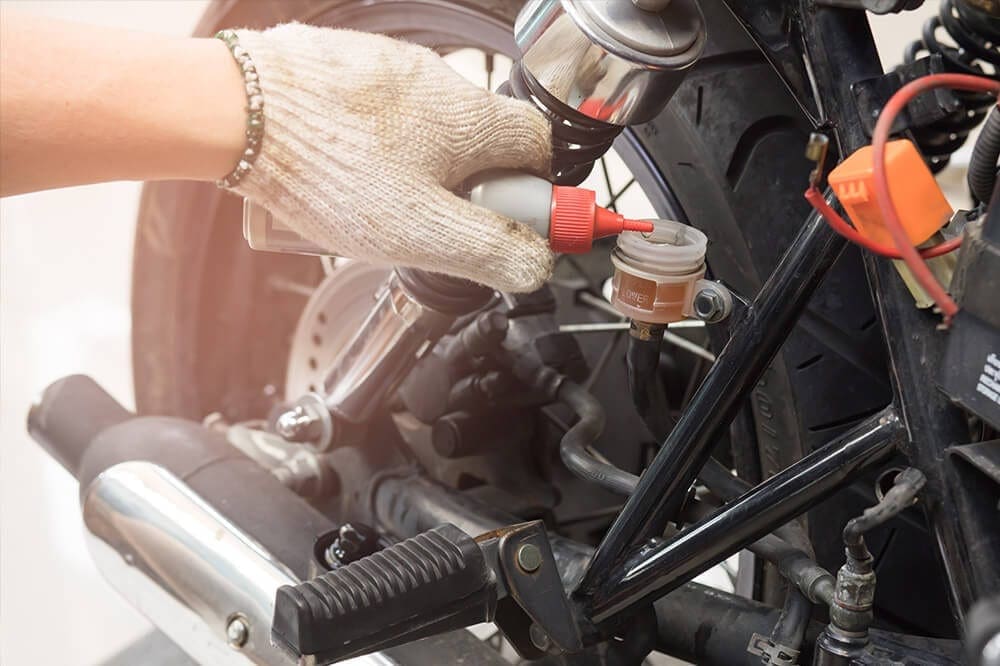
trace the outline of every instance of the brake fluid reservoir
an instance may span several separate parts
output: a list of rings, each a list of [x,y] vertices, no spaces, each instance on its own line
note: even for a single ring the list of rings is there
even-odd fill
[[[654,231],[649,233],[627,232],[620,234],[611,256],[615,271],[612,282],[612,305],[625,316],[638,321],[664,324],[681,320],[692,314],[692,304],[699,280],[704,277],[707,237],[698,229],[670,220],[654,220]]]

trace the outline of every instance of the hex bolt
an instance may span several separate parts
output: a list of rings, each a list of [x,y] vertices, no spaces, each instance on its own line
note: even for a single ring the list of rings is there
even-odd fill
[[[237,649],[245,645],[249,637],[249,629],[246,619],[238,615],[233,617],[229,622],[226,629],[227,641],[229,645]]]
[[[713,323],[723,319],[725,312],[725,304],[720,294],[712,289],[703,289],[696,294],[693,303],[694,312],[698,318],[709,323]]]
[[[538,570],[542,564],[542,555],[540,550],[535,544],[527,543],[519,547],[516,554],[516,559],[518,567],[527,573],[532,573]]]

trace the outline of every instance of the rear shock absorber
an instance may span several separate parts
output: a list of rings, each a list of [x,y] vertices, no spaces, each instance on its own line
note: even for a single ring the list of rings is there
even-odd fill
[[[529,0],[517,17],[514,34],[521,56],[513,65],[505,93],[534,104],[552,121],[553,153],[552,176],[556,184],[579,185],[626,125],[648,122],[661,112],[683,79],[686,71],[699,58],[706,41],[705,21],[695,0],[617,0],[613,2],[595,2],[591,0]]]
[[[904,54],[904,62],[908,64],[924,54],[939,54],[949,72],[1000,78],[1000,28],[1000,7],[997,3],[972,0],[941,0],[939,14],[927,20],[923,27],[921,39],[910,44]],[[946,167],[952,154],[965,143],[969,134],[982,120],[996,101],[993,96],[982,93],[955,91],[955,95],[962,103],[962,108],[942,120],[913,130],[914,138],[931,169],[935,173]],[[942,31],[953,41],[954,45],[941,41]]]

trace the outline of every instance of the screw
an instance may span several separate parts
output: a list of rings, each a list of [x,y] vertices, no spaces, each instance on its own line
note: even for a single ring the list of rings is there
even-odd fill
[[[541,552],[538,547],[530,543],[526,543],[519,547],[516,554],[516,560],[519,567],[526,573],[532,573],[538,570],[542,564],[542,557]]]
[[[721,296],[715,291],[711,289],[703,289],[696,294],[693,303],[694,311],[698,318],[709,323],[713,323],[722,319],[725,309],[725,305]]]
[[[226,632],[228,644],[235,648],[240,648],[247,642],[249,635],[249,628],[245,619],[241,616],[235,616],[229,622],[227,626]]]

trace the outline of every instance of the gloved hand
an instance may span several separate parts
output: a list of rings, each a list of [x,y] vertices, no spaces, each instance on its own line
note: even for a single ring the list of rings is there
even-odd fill
[[[553,258],[545,239],[521,224],[465,201],[449,191],[477,172],[494,168],[514,168],[546,175],[551,155],[550,127],[544,116],[530,105],[474,87],[428,49],[378,35],[289,23],[263,32],[236,31],[257,68],[264,101],[265,132],[261,152],[249,174],[233,189],[264,207],[305,238],[337,254],[370,262],[410,266],[462,277],[505,291],[528,291],[538,288],[550,275]]]

